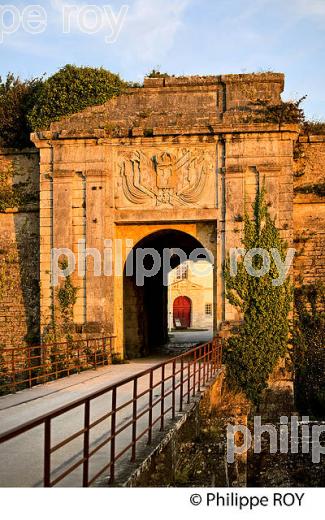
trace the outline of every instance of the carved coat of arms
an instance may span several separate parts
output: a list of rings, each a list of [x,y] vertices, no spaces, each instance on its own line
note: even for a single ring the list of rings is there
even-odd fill
[[[206,187],[209,174],[213,169],[213,163],[210,155],[200,150],[192,151],[184,149],[177,152],[165,151],[159,151],[149,154],[139,151],[124,152],[119,161],[119,187],[128,203],[153,207],[196,206],[202,197]]]

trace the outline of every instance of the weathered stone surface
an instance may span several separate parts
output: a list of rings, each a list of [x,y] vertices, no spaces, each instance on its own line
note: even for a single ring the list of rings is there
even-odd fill
[[[325,276],[325,154],[325,136],[304,136],[299,138],[296,148],[296,160],[295,165],[294,188],[295,193],[293,209],[294,227],[294,239],[299,255],[295,264],[295,275],[297,282],[312,283],[317,280],[324,282]]]
[[[263,121],[254,109],[256,99],[279,105],[285,77],[281,74],[257,74],[180,78],[146,78],[143,88],[135,88],[101,106],[90,107],[82,112],[53,123],[50,130],[32,135],[40,157],[34,153],[32,170],[40,184],[39,226],[40,248],[32,259],[40,265],[41,296],[40,327],[42,334],[52,322],[56,290],[51,287],[51,247],[65,247],[77,254],[80,240],[103,257],[109,248],[106,241],[113,241],[114,268],[120,266],[114,276],[94,275],[94,258],[88,257],[86,274],[73,273],[72,282],[78,289],[77,302],[74,308],[74,321],[80,334],[96,328],[96,334],[117,334],[117,352],[124,353],[127,340],[142,345],[146,340],[146,313],[144,296],[123,278],[123,269],[128,255],[133,246],[145,247],[150,243],[159,248],[163,237],[168,247],[167,234],[174,247],[182,243],[189,252],[196,244],[210,250],[214,257],[214,331],[225,321],[239,321],[241,316],[225,301],[222,266],[229,247],[241,246],[244,211],[254,199],[257,189],[265,179],[271,211],[284,238],[291,244],[303,240],[306,251],[296,261],[296,274],[301,272],[306,282],[324,278],[323,234],[325,217],[323,199],[317,195],[293,192],[302,183],[319,183],[324,176],[324,137],[299,137],[300,129],[295,125],[280,125]],[[164,295],[157,284],[155,297],[156,315],[164,311]],[[0,216],[0,226],[6,230],[10,219],[23,218],[12,213]],[[37,227],[38,213],[28,214],[28,219]],[[14,277],[17,287],[23,287],[18,270]],[[33,308],[35,295],[24,302]],[[22,340],[22,332],[11,337]],[[302,239],[305,233],[313,235],[307,240]],[[292,175],[304,169],[304,176]],[[7,324],[0,329],[7,331]]]
[[[22,151],[7,149],[0,149],[0,173],[9,170],[13,172],[13,177],[8,177],[8,182],[17,185],[22,183],[35,199],[35,204],[29,203],[26,207],[16,208],[8,208],[0,214],[0,346],[18,346],[24,344],[29,340],[37,340],[39,332],[39,219],[37,198],[39,190],[38,185],[39,181],[38,164],[39,157],[36,149]]]

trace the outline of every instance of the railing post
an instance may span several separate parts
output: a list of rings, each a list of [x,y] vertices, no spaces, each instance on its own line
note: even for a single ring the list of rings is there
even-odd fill
[[[214,350],[215,350],[214,356],[215,362],[215,372],[219,366],[218,358],[219,346],[219,342],[218,338],[215,338]]]
[[[67,370],[67,374],[69,378],[70,375],[70,362],[69,349],[69,345],[67,342],[66,349],[66,356]]]
[[[94,360],[95,370],[97,369],[97,345],[95,342],[94,356]]]
[[[112,404],[111,427],[111,434],[110,457],[110,484],[113,484],[115,479],[115,444],[116,422],[116,413],[117,393],[117,389],[115,385],[112,390]]]
[[[184,376],[184,359],[182,355],[181,360],[181,370],[180,392],[180,407],[179,409],[181,413],[183,410],[183,394]]]
[[[87,365],[90,366],[91,356],[91,352],[89,350],[89,342],[87,337],[86,342],[86,353]]]
[[[114,348],[114,338],[112,337],[110,337],[110,356],[112,361],[112,356]]]
[[[32,378],[31,361],[31,349],[32,348],[28,347],[28,364],[29,382],[29,388],[33,387],[32,386]]]
[[[57,343],[54,344],[55,352],[54,356],[55,368],[55,378],[57,381],[58,377],[58,360],[59,354],[57,348]]]
[[[187,398],[187,402],[189,405],[190,401],[190,360],[188,357],[187,366]]]
[[[176,360],[174,360],[173,363],[173,368],[172,387],[172,418],[175,419],[176,413]]]
[[[209,378],[210,380],[213,376],[213,357],[214,345],[213,341],[214,341],[213,339],[209,345],[209,373],[210,373]]]
[[[133,387],[133,409],[132,430],[132,451],[131,462],[135,462],[136,458],[136,448],[137,426],[137,377],[135,377]]]
[[[103,360],[103,366],[105,366],[106,360],[107,362],[106,357],[106,338],[103,338],[103,354],[102,352]]]
[[[162,373],[161,378],[162,376],[161,385],[161,409],[160,426],[160,430],[163,431],[164,429],[164,423],[165,403],[165,366],[163,363],[162,368]]]
[[[44,479],[43,477],[44,483],[44,487],[50,487],[51,483],[51,418],[45,419],[44,428]]]
[[[84,417],[84,436],[83,459],[84,457],[83,466],[83,487],[88,487],[89,475],[89,436],[90,414],[90,401],[88,398],[85,402]]]
[[[201,366],[202,348],[200,345],[199,350],[198,368],[198,392],[202,391],[201,390]]]
[[[195,350],[194,353],[194,360],[193,364],[194,368],[193,373],[193,398],[196,394],[196,360],[197,350]]]
[[[153,415],[152,411],[153,397],[153,370],[151,370],[150,373],[149,386],[150,384],[149,393],[149,407],[148,426],[148,445],[150,445],[152,441],[152,419]]]
[[[16,389],[16,381],[15,364],[15,351],[16,350],[12,349],[11,362],[12,372],[12,376],[13,390],[15,393]]]

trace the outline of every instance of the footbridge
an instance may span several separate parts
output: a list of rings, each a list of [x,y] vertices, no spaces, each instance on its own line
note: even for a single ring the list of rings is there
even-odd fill
[[[87,371],[10,394],[0,398],[0,486],[45,487],[85,487],[102,485],[115,486],[126,467],[131,471],[135,470],[146,453],[157,445],[189,407],[216,378],[221,369],[222,361],[222,348],[220,340],[216,339],[197,346],[176,357],[148,358],[136,360],[125,364],[105,364],[104,356],[98,358],[103,365],[95,371]],[[107,342],[102,340],[102,345],[107,346]]]

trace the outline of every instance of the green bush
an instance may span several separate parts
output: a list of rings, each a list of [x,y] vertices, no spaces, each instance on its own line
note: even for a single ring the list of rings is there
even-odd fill
[[[4,80],[0,76],[0,144],[4,146],[23,148],[30,145],[30,133],[32,129],[28,120],[27,115],[34,105],[39,94],[39,91],[42,84],[42,80],[37,78],[30,80],[23,81],[18,77],[13,76],[10,72]]]
[[[285,355],[287,348],[289,329],[289,321],[288,317],[292,300],[292,289],[290,279],[286,279],[281,286],[273,286],[272,281],[278,277],[278,271],[270,253],[271,263],[269,272],[261,277],[255,277],[247,273],[246,269],[242,261],[238,263],[238,270],[236,276],[231,276],[229,258],[225,266],[226,294],[229,302],[239,310],[243,317],[243,324],[239,329],[228,341],[225,351],[225,360],[227,367],[227,375],[229,387],[244,392],[249,399],[258,406],[263,391],[267,386],[269,378],[277,364],[279,359]],[[256,198],[254,206],[254,220],[250,220],[249,215],[245,213],[243,245],[247,251],[254,248],[262,248],[269,252],[273,248],[277,249],[284,261],[286,254],[286,245],[282,240],[273,220],[271,219],[265,199],[265,192],[264,187]],[[262,257],[255,257],[253,263],[254,269],[260,269],[262,262]]]
[[[28,117],[29,126],[35,130],[48,128],[52,122],[58,120],[64,116],[79,112],[87,107],[94,105],[100,105],[115,96],[119,95],[126,90],[127,84],[119,76],[108,71],[102,68],[78,67],[73,65],[66,65],[55,74],[43,82],[39,95]]]
[[[304,125],[305,119],[304,111],[301,107],[301,105],[307,96],[304,96],[298,100],[282,102],[278,104],[272,104],[268,101],[262,100],[258,100],[250,104],[255,108],[256,113],[260,116],[261,120],[265,122],[278,124],[280,126],[283,124],[295,124]]]
[[[304,132],[309,135],[325,135],[325,121],[318,120],[320,121],[314,120],[316,121],[305,121],[303,128]]]

